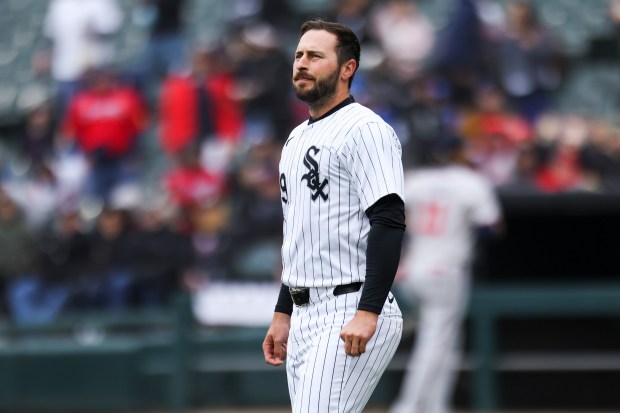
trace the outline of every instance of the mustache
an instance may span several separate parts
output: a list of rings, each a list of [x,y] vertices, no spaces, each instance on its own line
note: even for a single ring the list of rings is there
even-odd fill
[[[306,73],[301,72],[301,73],[296,74],[293,79],[294,80],[306,79],[307,80],[315,80],[315,78],[314,77],[309,75]]]

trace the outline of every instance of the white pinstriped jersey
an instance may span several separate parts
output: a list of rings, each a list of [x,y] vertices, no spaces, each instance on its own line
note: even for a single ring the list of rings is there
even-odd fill
[[[370,223],[365,211],[382,197],[394,193],[403,198],[403,174],[401,145],[393,129],[375,113],[358,103],[350,103],[330,115],[311,123],[305,121],[293,130],[283,148],[280,163],[280,181],[284,220],[284,237],[282,249],[283,270],[282,283],[292,287],[328,287],[364,280],[366,269],[366,248]]]

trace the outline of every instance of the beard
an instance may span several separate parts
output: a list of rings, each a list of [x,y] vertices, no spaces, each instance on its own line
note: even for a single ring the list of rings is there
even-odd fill
[[[312,77],[303,73],[298,73],[293,80],[293,88],[296,95],[299,99],[309,104],[315,104],[328,99],[336,93],[340,70],[336,69],[326,77],[319,79]],[[299,88],[294,82],[296,79],[304,78],[316,81],[313,87],[305,89]]]

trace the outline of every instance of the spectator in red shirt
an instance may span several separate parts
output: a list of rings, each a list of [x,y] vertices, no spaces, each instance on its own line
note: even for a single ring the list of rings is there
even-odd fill
[[[173,204],[187,211],[195,205],[209,203],[223,196],[227,191],[227,178],[225,174],[220,174],[209,171],[201,164],[199,150],[195,147],[191,147],[186,149],[179,154],[177,166],[166,172],[163,177],[163,185]]]
[[[472,110],[463,112],[458,128],[460,133],[468,141],[468,152],[479,171],[489,179],[494,185],[499,186],[506,184],[511,180],[516,172],[516,166],[519,148],[523,144],[532,140],[533,131],[527,121],[509,108],[506,96],[501,89],[491,85],[487,85],[479,88],[476,93],[476,107]]]
[[[83,91],[78,93],[71,102],[64,124],[65,135],[76,140],[78,149],[82,151],[90,162],[90,173],[86,190],[87,194],[98,198],[104,202],[108,201],[111,191],[118,185],[136,179],[136,158],[134,149],[138,138],[146,124],[146,109],[140,97],[135,90],[119,83],[114,72],[109,69],[97,69],[88,73],[86,77],[88,87]]]
[[[186,73],[171,73],[164,81],[159,103],[160,117],[160,142],[164,152],[174,158],[184,151],[190,145],[200,146],[206,142],[212,143],[232,149],[240,139],[243,129],[243,110],[241,104],[232,97],[235,81],[224,63],[224,58],[220,50],[214,49],[197,48],[192,55],[190,70]]]
[[[539,119],[540,124],[538,130],[537,143],[544,157],[535,175],[535,183],[544,193],[553,193],[595,189],[582,165],[581,148],[587,140],[589,132],[589,127],[586,119],[578,115],[565,115],[557,118],[550,114]],[[542,129],[542,121],[557,122],[557,128]]]

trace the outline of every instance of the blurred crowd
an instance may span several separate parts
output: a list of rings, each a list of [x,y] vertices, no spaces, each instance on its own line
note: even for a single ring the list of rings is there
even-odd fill
[[[428,0],[332,0],[320,13],[304,14],[288,0],[233,0],[221,35],[207,41],[190,37],[185,17],[189,0],[133,0],[131,13],[124,15],[116,0],[51,0],[41,28],[50,46],[32,60],[38,75],[52,80],[54,95],[30,109],[16,140],[14,156],[0,157],[0,301],[4,312],[20,323],[43,322],[69,310],[107,310],[164,305],[180,289],[195,289],[212,280],[278,280],[282,231],[278,166],[280,147],[294,126],[308,117],[306,107],[295,99],[290,86],[294,48],[300,23],[310,16],[336,20],[351,26],[362,42],[361,66],[351,90],[356,100],[372,108],[394,126],[403,145],[403,165],[408,169],[420,165],[437,137],[455,133],[464,138],[471,166],[486,175],[500,192],[511,194],[547,194],[570,191],[610,193],[620,191],[620,130],[615,120],[558,111],[554,100],[572,66],[561,41],[549,32],[531,4],[525,1],[454,0],[446,25],[437,28],[418,4]],[[115,46],[123,22],[129,20],[149,33],[132,64],[115,65]],[[608,19],[620,22],[618,1],[609,1]]]

